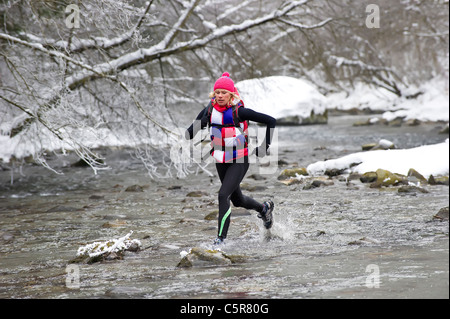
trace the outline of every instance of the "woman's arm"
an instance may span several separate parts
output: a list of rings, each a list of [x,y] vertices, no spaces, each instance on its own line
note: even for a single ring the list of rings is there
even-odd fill
[[[271,143],[275,126],[276,126],[276,119],[268,115],[261,113],[259,113],[251,109],[241,107],[238,111],[238,115],[241,121],[246,121],[244,120],[252,121],[264,124],[267,126],[265,139],[261,145],[263,151],[267,151]]]

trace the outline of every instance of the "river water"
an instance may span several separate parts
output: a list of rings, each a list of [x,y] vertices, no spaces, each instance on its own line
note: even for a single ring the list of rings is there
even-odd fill
[[[350,125],[361,118],[350,116],[331,117],[328,126],[280,127],[278,131],[279,158],[289,164],[258,181],[248,176],[262,171],[254,164],[244,180],[248,187],[261,186],[244,192],[261,201],[271,198],[275,203],[275,223],[269,234],[254,213],[234,208],[227,244],[224,249],[229,254],[246,255],[246,261],[228,266],[208,266],[179,269],[180,253],[194,247],[209,248],[217,232],[217,220],[205,220],[205,216],[217,209],[218,178],[201,173],[185,179],[150,179],[141,164],[124,152],[109,152],[105,154],[112,169],[95,175],[89,168],[67,167],[67,163],[76,160],[69,156],[60,168],[64,175],[57,175],[41,167],[32,165],[0,171],[0,298],[449,298],[449,222],[433,221],[433,216],[449,202],[449,186],[424,186],[430,193],[399,194],[396,188],[370,189],[367,184],[335,178],[333,185],[307,190],[300,184],[285,187],[277,181],[278,172],[294,165],[305,166],[316,161],[343,156],[360,150],[362,144],[376,142],[382,138],[392,140],[400,149],[443,142],[449,136],[438,134],[440,128],[434,124],[396,128],[385,126],[355,127]],[[132,230],[134,237],[142,242],[143,249],[137,253],[126,253],[124,259],[92,264],[78,264],[66,269],[69,260],[75,257],[78,247],[88,243],[122,237]],[[140,185],[144,190],[137,192],[124,191],[130,185]],[[186,197],[191,190],[204,192],[202,197]],[[15,180],[11,186],[11,172]]]

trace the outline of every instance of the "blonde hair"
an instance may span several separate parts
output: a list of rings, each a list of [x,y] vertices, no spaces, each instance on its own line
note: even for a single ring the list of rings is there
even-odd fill
[[[226,91],[226,92],[231,94],[230,100],[229,102],[234,105],[236,105],[241,101],[241,97],[237,94],[224,89],[217,89],[220,90]],[[209,98],[214,98],[217,90],[215,91],[214,91],[209,94]]]

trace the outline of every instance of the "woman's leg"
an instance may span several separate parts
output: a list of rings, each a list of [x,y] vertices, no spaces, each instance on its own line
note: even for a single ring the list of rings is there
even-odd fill
[[[238,187],[233,193],[230,198],[232,203],[236,207],[241,207],[247,209],[254,210],[260,213],[263,211],[263,205],[252,198],[248,196],[243,195],[242,191],[241,190],[239,185]]]
[[[216,164],[216,166],[222,185],[219,191],[219,209],[218,232],[218,237],[222,239],[226,238],[230,222],[231,210],[230,199],[236,207],[242,207],[255,210],[261,213],[263,210],[263,205],[257,202],[251,198],[243,195],[239,185],[243,179],[249,167],[249,163],[231,163],[229,164]]]

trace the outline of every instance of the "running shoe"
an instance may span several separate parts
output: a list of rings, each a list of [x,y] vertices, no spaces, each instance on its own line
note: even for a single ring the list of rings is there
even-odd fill
[[[274,203],[270,200],[263,203],[263,211],[257,216],[263,220],[264,226],[266,229],[270,229],[272,227],[273,221],[273,214],[272,214],[274,207]]]
[[[217,248],[222,246],[224,243],[224,239],[219,237],[215,239],[213,243],[213,247],[217,247]]]

